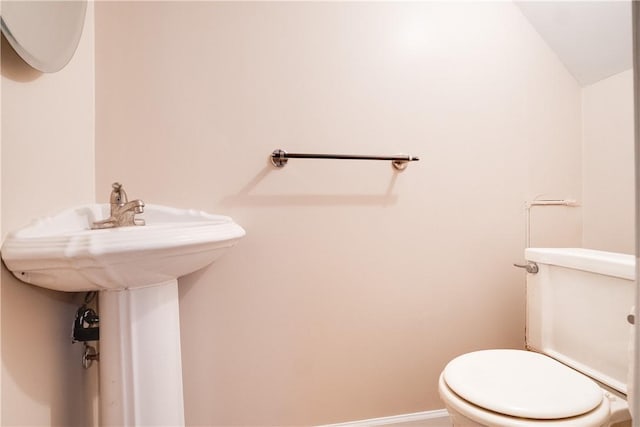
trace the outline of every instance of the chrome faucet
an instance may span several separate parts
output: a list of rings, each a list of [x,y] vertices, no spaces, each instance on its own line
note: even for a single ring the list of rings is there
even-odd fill
[[[94,222],[91,229],[99,229],[140,225],[145,225],[145,220],[135,218],[135,215],[144,212],[144,202],[138,199],[129,202],[125,191],[120,183],[116,182],[112,184],[112,191],[110,197],[110,217],[104,220]]]

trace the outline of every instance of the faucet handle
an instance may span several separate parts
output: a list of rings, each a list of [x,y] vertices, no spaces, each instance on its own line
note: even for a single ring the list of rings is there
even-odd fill
[[[118,205],[126,203],[128,200],[126,193],[122,185],[123,184],[117,183],[119,182],[115,182],[112,184],[111,203],[114,204],[118,204]]]

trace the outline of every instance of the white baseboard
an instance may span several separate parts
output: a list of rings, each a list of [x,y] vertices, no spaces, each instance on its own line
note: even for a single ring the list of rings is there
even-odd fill
[[[349,422],[320,426],[318,427],[375,427],[379,426],[394,427],[451,427],[451,422],[448,413],[444,408],[440,410],[436,410],[400,415],[378,418]]]

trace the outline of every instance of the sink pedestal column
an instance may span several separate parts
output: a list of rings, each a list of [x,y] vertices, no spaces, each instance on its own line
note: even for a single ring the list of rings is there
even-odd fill
[[[99,298],[100,332],[100,425],[124,427],[145,426],[184,426],[184,418],[179,313],[177,279],[150,287],[116,291],[101,291]]]

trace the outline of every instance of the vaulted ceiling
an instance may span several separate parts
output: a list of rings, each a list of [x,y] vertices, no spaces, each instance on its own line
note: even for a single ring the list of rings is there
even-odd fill
[[[631,0],[609,0],[607,1],[515,1],[518,7],[558,56],[570,72],[583,87],[632,67]]]

